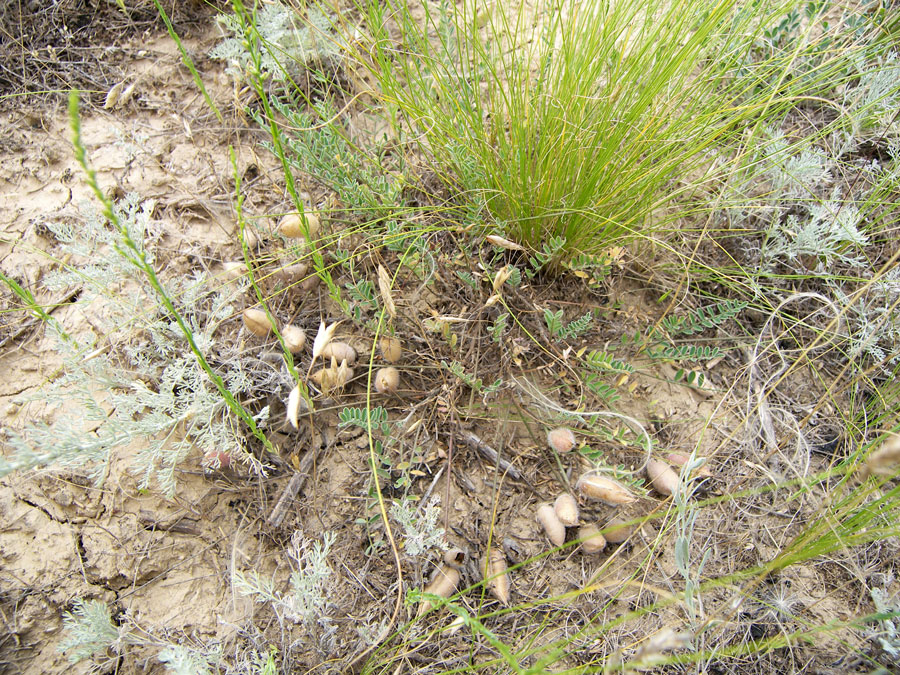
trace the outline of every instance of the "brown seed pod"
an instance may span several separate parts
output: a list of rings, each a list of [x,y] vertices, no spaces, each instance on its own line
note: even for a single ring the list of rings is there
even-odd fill
[[[295,263],[280,268],[272,273],[272,278],[286,284],[293,284],[302,280],[306,277],[308,270],[308,265],[304,263]]]
[[[303,349],[306,342],[306,335],[303,329],[294,325],[287,325],[282,330],[282,335],[286,347],[291,354],[299,354]]]
[[[314,213],[308,211],[302,216],[297,213],[289,214],[285,215],[281,220],[278,226],[279,233],[288,238],[295,238],[306,237],[306,233],[303,226],[303,218],[305,217],[309,232],[309,236],[312,240],[317,236],[320,230],[320,224],[319,217]]]
[[[598,553],[604,549],[606,545],[606,540],[595,525],[591,524],[587,524],[580,527],[578,531],[578,538],[582,540],[581,547],[582,551],[589,554]]]
[[[558,518],[563,525],[568,527],[578,524],[579,512],[578,505],[573,496],[567,493],[562,493],[556,499],[554,505],[554,510]]]
[[[357,358],[357,354],[354,348],[344,342],[330,342],[322,349],[321,354],[323,358],[334,358],[338,361],[342,361],[346,360],[348,364],[353,364]]]
[[[536,520],[543,526],[544,530],[554,547],[559,547],[565,542],[565,527],[558,517],[553,506],[548,503],[543,503],[539,505],[536,514]]]
[[[443,560],[446,565],[459,569],[465,561],[466,555],[464,551],[458,548],[453,547],[444,552]]]
[[[266,314],[263,310],[255,309],[244,309],[243,316],[243,322],[247,329],[252,333],[260,337],[265,337],[272,331],[273,327]]]
[[[638,498],[623,485],[616,480],[600,475],[588,473],[581,476],[576,485],[576,489],[584,495],[601,501],[611,506],[617,506],[632,503]]]
[[[618,517],[614,517],[609,521],[604,529],[604,535],[607,542],[617,544],[624,542],[631,536],[634,531],[634,526],[626,524],[625,520]]]
[[[384,336],[379,340],[379,345],[382,356],[387,363],[395,363],[400,360],[402,353],[402,343],[398,338],[390,336]]]
[[[458,569],[444,564],[437,569],[429,585],[424,589],[426,593],[432,594],[445,598],[449,597],[455,593],[460,577],[460,573]],[[423,600],[420,605],[417,612],[417,617],[422,615],[428,611],[431,607],[431,603],[427,600]]]
[[[577,442],[573,432],[569,429],[565,427],[560,427],[547,433],[548,444],[558,453],[566,453],[576,448]]]
[[[646,470],[647,476],[656,491],[665,496],[671,496],[677,491],[679,483],[679,478],[677,473],[667,464],[660,460],[654,459],[650,459],[647,464]]]
[[[484,567],[488,580],[488,589],[504,606],[508,606],[510,597],[509,584],[509,579],[506,572],[507,568],[506,558],[502,550],[496,548],[492,548],[485,562]]]
[[[377,392],[381,394],[390,394],[392,395],[396,393],[399,385],[399,371],[395,368],[390,366],[378,370],[374,379],[374,386]]]

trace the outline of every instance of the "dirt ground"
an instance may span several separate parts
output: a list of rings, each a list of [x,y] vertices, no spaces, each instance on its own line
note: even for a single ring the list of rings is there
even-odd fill
[[[370,533],[356,521],[368,515],[368,439],[336,428],[339,409],[365,401],[365,382],[360,377],[336,405],[321,410],[317,440],[280,426],[270,435],[283,461],[262,478],[239,465],[211,471],[197,455],[182,463],[173,500],[140,488],[128,468],[129,448],[114,456],[102,487],[72,472],[43,471],[0,480],[0,673],[87,673],[85,662],[73,667],[59,650],[63,615],[75,598],[100,599],[152,637],[104,666],[104,673],[164,672],[153,647],[169,640],[189,645],[217,644],[227,652],[248,643],[248,625],[271,638],[281,630],[268,610],[233,591],[231,571],[252,569],[285,583],[290,570],[283,552],[295,530],[315,539],[330,531],[338,536],[331,559],[336,579],[328,612],[335,627],[327,657],[304,640],[302,627],[288,627],[294,672],[338,672],[366,647],[356,627],[385,625],[400,587],[389,549],[369,553]],[[234,146],[250,218],[282,212],[288,207],[280,166],[259,144],[264,138],[239,109],[240,96],[221,64],[205,57],[219,39],[209,10],[175,3],[170,9],[224,122],[219,122],[206,105],[171,38],[147,15],[123,26],[74,34],[65,54],[103,66],[83,75],[82,134],[101,185],[118,196],[133,192],[157,202],[153,218],[164,227],[157,254],[164,273],[222,272],[222,262],[239,259],[229,147]],[[542,439],[558,418],[517,389],[505,389],[484,403],[436,366],[453,354],[425,324],[436,315],[483,321],[449,268],[439,270],[436,288],[415,297],[398,293],[405,352],[401,395],[382,401],[392,418],[420,422],[404,445],[414,469],[412,493],[439,495],[449,541],[471,554],[463,580],[477,582],[477,561],[493,536],[514,564],[548,550],[533,513],[536,502],[552,499],[588,467],[573,454],[558,464]],[[713,498],[795,476],[797,456],[774,456],[732,437],[741,400],[733,388],[747,363],[736,349],[709,371],[704,391],[673,382],[675,371],[657,365],[630,378],[617,409],[649,423],[655,438],[673,451],[697,448],[709,455],[713,474],[699,494],[712,501],[699,512],[693,536],[713,551],[702,574],[709,579],[766,562],[821,511],[822,493],[809,492],[788,505],[762,497],[739,504]],[[676,603],[602,634],[581,638],[581,629],[649,605],[680,587],[671,537],[657,537],[668,506],[652,491],[623,514],[632,518],[656,512],[630,542],[594,558],[571,550],[526,564],[513,575],[513,603],[528,606],[526,622],[515,612],[493,615],[491,631],[536,647],[568,636],[570,654],[552,667],[571,667],[634,645],[639,639],[685,619]],[[74,158],[68,116],[60,97],[5,98],[0,139],[0,269],[32,289],[58,320],[74,329],[91,330],[92,318],[76,301],[41,290],[40,279],[57,264],[45,221],[80,218],[79,204],[91,197]],[[704,596],[706,616],[723,619],[715,635],[725,643],[770,637],[810,622],[846,621],[872,610],[858,578],[858,566],[837,559],[791,568],[766,581],[733,612],[734,588],[723,587]],[[600,290],[573,278],[523,289],[519,309],[540,326],[540,307],[564,308],[567,319],[595,309],[600,319],[572,348],[599,348],[659,319],[659,281],[626,259]],[[47,418],[49,406],[26,398],[53,377],[62,362],[38,321],[15,309],[15,300],[6,292],[0,320],[0,413],[5,428]],[[872,652],[861,633],[849,629],[823,635],[814,645],[798,644],[726,663],[700,666],[696,672],[867,672],[855,654]],[[499,357],[492,342],[463,336],[458,358],[474,370],[495,358],[507,372],[524,372],[564,407],[579,399],[560,349],[556,359],[542,358],[532,343],[508,344]],[[400,672],[433,672],[487,659],[492,650],[463,632],[415,645]],[[320,318],[339,319],[320,286],[310,298],[283,296],[274,308],[314,334]],[[296,465],[315,441],[324,445],[308,479],[277,527],[267,522]],[[523,475],[517,481],[487,461],[461,440],[467,430],[503,453]],[[404,589],[420,587],[435,562],[402,556]],[[634,468],[642,462],[639,448],[610,440],[600,445],[610,460]],[[61,88],[65,72],[47,67],[32,72],[36,88]],[[338,333],[365,354],[372,338],[347,321]],[[120,82],[135,86],[128,98],[104,110],[105,92]],[[604,523],[614,514],[611,507],[584,504],[583,519]],[[834,458],[824,450],[805,459],[808,474],[826,469]],[[798,406],[813,404],[817,393],[799,380],[792,382]],[[319,206],[330,196],[310,180],[301,186]],[[563,595],[590,583],[595,589],[569,603]],[[278,406],[288,391],[261,392]],[[887,542],[871,558],[897,555]],[[433,243],[452,251],[455,233]],[[772,609],[789,588],[789,607]],[[465,601],[474,609],[482,600],[476,591]]]

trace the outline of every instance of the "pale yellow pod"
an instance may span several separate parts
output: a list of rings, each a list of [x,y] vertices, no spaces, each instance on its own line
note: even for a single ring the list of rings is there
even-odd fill
[[[543,503],[539,505],[536,514],[536,519],[542,526],[550,542],[556,547],[561,546],[565,540],[565,527],[558,517],[552,505],[548,503]]]
[[[569,428],[561,427],[548,432],[547,437],[549,446],[560,453],[565,453],[573,450],[576,446],[577,442],[573,432]]]
[[[282,330],[282,335],[286,347],[291,354],[299,354],[303,349],[306,342],[306,335],[303,329],[294,325],[287,325]]]
[[[229,280],[235,280],[241,278],[246,272],[246,267],[243,262],[233,261],[228,261],[223,263],[224,277]]]
[[[601,552],[606,547],[606,539],[599,531],[595,524],[587,524],[580,527],[578,531],[578,538],[582,541],[581,548],[585,553],[592,554]]]
[[[292,284],[305,279],[308,271],[308,265],[304,263],[295,263],[280,268],[271,274],[273,279],[288,284]]]
[[[298,238],[307,236],[303,226],[303,219],[305,216],[310,238],[314,239],[318,234],[320,230],[320,224],[319,217],[314,213],[308,211],[302,216],[297,213],[287,214],[281,220],[278,226],[278,231],[284,236],[290,238]]]
[[[391,366],[377,370],[374,380],[374,386],[377,392],[383,394],[396,394],[399,384],[399,371],[395,368]]]
[[[395,363],[400,360],[402,353],[402,343],[398,338],[390,336],[384,336],[379,340],[379,345],[382,356],[387,363]]]
[[[330,342],[322,349],[321,354],[323,358],[329,358],[333,357],[340,361],[346,360],[351,365],[357,360],[357,354],[354,348],[345,342]]]
[[[260,337],[265,337],[272,331],[273,327],[266,314],[263,310],[255,309],[244,309],[243,316],[243,322],[247,329],[252,333]]]
[[[667,464],[660,460],[654,459],[650,459],[646,468],[647,477],[656,491],[665,496],[671,496],[677,491],[679,483],[679,478],[677,473]]]
[[[460,579],[460,573],[458,569],[444,564],[439,567],[428,586],[425,588],[425,592],[445,598],[449,597],[455,593]],[[421,616],[431,608],[431,604],[428,600],[423,600],[418,609],[417,616]]]
[[[256,248],[260,242],[260,238],[253,228],[247,226],[244,230],[244,240],[248,248],[252,250]]]
[[[578,505],[573,496],[567,493],[562,493],[556,499],[554,505],[554,510],[558,518],[563,525],[568,527],[578,524],[579,512]]]
[[[601,501],[612,506],[624,505],[636,501],[637,497],[622,484],[615,480],[604,476],[589,473],[581,476],[576,485],[576,489],[584,495]]]
[[[486,571],[488,580],[488,589],[504,606],[508,606],[510,597],[509,582],[506,559],[503,551],[497,548],[492,548],[485,562],[484,568]]]
[[[604,529],[604,535],[607,542],[617,544],[624,542],[631,536],[634,530],[634,525],[627,525],[625,520],[618,517],[614,517],[609,521]]]

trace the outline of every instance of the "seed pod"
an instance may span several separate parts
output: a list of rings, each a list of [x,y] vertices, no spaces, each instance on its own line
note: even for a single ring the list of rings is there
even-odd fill
[[[445,565],[441,565],[437,570],[428,586],[424,589],[426,593],[432,594],[445,598],[449,597],[455,593],[460,577],[460,573],[458,569]],[[417,612],[417,617],[422,615],[428,611],[431,607],[431,603],[424,599],[421,603]]]
[[[550,447],[559,453],[565,453],[570,451],[576,447],[577,442],[573,432],[569,428],[561,427],[548,432],[547,437]]]
[[[329,342],[321,351],[322,358],[329,358],[333,357],[340,361],[346,360],[351,365],[357,360],[357,354],[355,349],[345,342]]]
[[[260,242],[260,238],[259,236],[252,227],[247,226],[244,230],[244,240],[246,244],[248,249],[254,250]]]
[[[240,278],[245,274],[246,270],[244,262],[234,261],[223,262],[224,276],[227,280],[235,280]]]
[[[578,531],[578,538],[582,540],[581,549],[586,553],[591,554],[598,553],[604,549],[606,545],[606,540],[594,524],[587,524],[580,527]]]
[[[287,325],[282,330],[282,336],[288,351],[292,354],[298,354],[303,350],[306,340],[306,335],[303,329],[294,325]]]
[[[374,380],[374,385],[377,392],[381,394],[396,394],[399,383],[399,371],[395,368],[391,366],[379,370],[376,374]]]
[[[443,558],[445,565],[458,569],[464,564],[466,555],[464,551],[454,547],[449,549],[444,553]]]
[[[496,548],[492,548],[485,562],[484,568],[488,579],[488,589],[504,606],[508,606],[510,597],[509,586],[509,579],[506,572],[507,568],[506,558],[502,550]]]
[[[308,269],[308,265],[301,263],[295,263],[280,268],[272,273],[272,278],[286,284],[292,284],[305,279]]]
[[[543,503],[537,508],[536,519],[543,527],[551,543],[556,547],[561,546],[565,540],[565,527],[558,517],[553,506],[548,503]]]
[[[634,525],[627,525],[625,520],[618,517],[614,517],[609,521],[604,529],[604,535],[607,542],[617,544],[624,542],[631,536],[634,530]]]
[[[320,230],[320,222],[318,216],[314,213],[308,211],[302,216],[296,213],[285,215],[281,220],[278,226],[278,231],[284,236],[290,238],[295,238],[306,237],[306,233],[303,226],[303,218],[305,217],[308,228],[310,238],[313,239],[317,236]]]
[[[666,463],[656,459],[650,459],[647,465],[646,470],[647,476],[656,491],[665,496],[670,496],[677,491],[679,483],[679,477],[671,467]]]
[[[623,485],[617,481],[607,477],[589,473],[581,476],[576,485],[576,489],[586,496],[599,500],[611,506],[617,506],[632,503],[638,498]]]
[[[252,333],[260,337],[265,337],[271,332],[273,327],[266,314],[263,310],[255,309],[246,309],[243,313],[243,322],[247,329]]]
[[[401,358],[402,352],[402,343],[398,338],[390,336],[383,336],[379,342],[380,350],[385,361],[389,363],[396,363]]]
[[[577,503],[573,496],[567,493],[562,493],[556,499],[554,505],[554,510],[561,523],[565,526],[573,526],[577,524],[579,516],[579,511]]]

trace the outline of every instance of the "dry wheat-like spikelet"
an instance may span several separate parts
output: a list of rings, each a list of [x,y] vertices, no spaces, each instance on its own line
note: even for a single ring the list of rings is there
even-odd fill
[[[396,317],[397,313],[396,308],[391,291],[391,276],[383,266],[379,264],[377,270],[377,277],[379,290],[387,312],[392,319]]]
[[[341,322],[339,321],[334,323],[326,327],[325,321],[321,321],[317,334],[314,340],[313,351],[313,360],[322,355],[324,350],[333,338],[334,333]]]
[[[301,400],[301,394],[299,385],[297,385],[290,392],[286,406],[287,417],[291,424],[295,429],[299,429],[299,411]]]
[[[880,448],[869,455],[862,470],[862,474],[863,478],[873,475],[885,477],[890,477],[894,475],[900,467],[900,436],[892,434],[889,438],[885,440]]]

